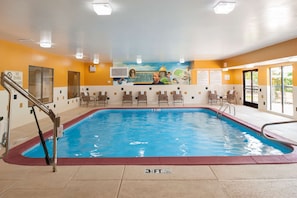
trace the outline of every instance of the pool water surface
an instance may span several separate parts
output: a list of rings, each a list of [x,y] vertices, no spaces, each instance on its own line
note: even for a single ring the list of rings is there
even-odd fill
[[[88,116],[64,131],[64,136],[58,140],[58,157],[67,158],[99,158],[104,157],[108,158],[113,157],[165,157],[196,156],[245,156],[268,155],[282,155],[292,152],[292,148],[286,146],[266,139],[251,129],[225,117],[218,118],[215,112],[211,110],[202,108],[198,109],[176,109],[116,109],[100,110]],[[23,153],[24,157],[39,158],[44,156],[44,152],[41,145],[38,144]],[[49,153],[52,153],[52,142],[50,139],[46,142],[49,149]]]

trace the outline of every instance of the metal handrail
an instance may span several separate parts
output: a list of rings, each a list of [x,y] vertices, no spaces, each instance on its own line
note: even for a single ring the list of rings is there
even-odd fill
[[[10,123],[11,103],[11,89],[9,88],[12,88],[23,96],[31,102],[37,107],[41,110],[47,115],[49,116],[53,123],[54,124],[53,129],[53,158],[52,162],[53,166],[53,172],[57,171],[56,170],[57,158],[57,129],[60,125],[60,117],[55,115],[55,114],[52,110],[47,107],[34,96],[25,90],[18,84],[7,75],[3,72],[1,72],[1,85],[8,91],[9,95],[8,113],[7,118],[7,139],[6,143],[7,143],[6,149],[6,153],[7,155],[9,149]]]
[[[236,111],[235,110],[235,106],[227,102],[227,103],[222,104],[218,111],[217,112],[217,118],[220,114],[222,117],[222,115],[227,109],[228,107],[229,109],[229,113],[231,113],[231,107],[233,107],[233,114],[235,117]]]
[[[288,141],[280,140],[270,136],[265,133],[264,129],[266,126],[273,125],[286,124],[293,123],[297,122],[297,120],[293,120],[289,121],[275,122],[273,122],[264,124],[261,128],[261,132],[265,138],[275,141],[285,144],[290,144],[296,146],[297,146],[297,142],[292,141]]]

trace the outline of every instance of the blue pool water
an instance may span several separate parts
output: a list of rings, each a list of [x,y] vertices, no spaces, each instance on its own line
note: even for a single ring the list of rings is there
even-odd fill
[[[238,156],[261,155],[279,155],[290,153],[292,149],[278,143],[269,141],[247,127],[225,117],[217,118],[216,113],[211,110],[202,108],[184,109],[118,109],[100,110],[78,122],[65,130],[63,137],[58,139],[58,157],[77,158],[88,157],[86,158],[99,157],[151,157],[174,156]],[[23,153],[24,156],[34,158],[44,157],[44,153],[40,143]],[[51,154],[52,140],[45,141]]]

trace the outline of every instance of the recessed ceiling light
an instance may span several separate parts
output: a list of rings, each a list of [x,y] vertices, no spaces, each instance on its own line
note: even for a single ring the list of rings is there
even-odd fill
[[[214,9],[213,7],[215,13],[218,14],[229,14],[235,7],[236,2],[234,1],[219,1],[214,7]]]

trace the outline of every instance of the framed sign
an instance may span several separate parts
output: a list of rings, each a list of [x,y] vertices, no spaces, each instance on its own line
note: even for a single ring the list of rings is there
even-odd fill
[[[22,87],[23,87],[23,72],[19,71],[9,71],[7,70],[3,72],[5,73],[5,74],[19,85]]]

